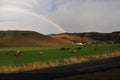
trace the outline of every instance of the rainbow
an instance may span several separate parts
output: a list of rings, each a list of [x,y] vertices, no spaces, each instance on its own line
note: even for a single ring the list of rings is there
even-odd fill
[[[63,33],[68,31],[66,31],[66,30],[57,23],[49,18],[39,14],[37,14],[34,12],[30,10],[26,9],[16,6],[3,6],[5,7],[0,7],[0,10],[4,10],[13,11],[19,11],[23,13],[29,14],[36,17],[40,18],[53,25],[55,26],[53,27],[55,27],[60,31]]]

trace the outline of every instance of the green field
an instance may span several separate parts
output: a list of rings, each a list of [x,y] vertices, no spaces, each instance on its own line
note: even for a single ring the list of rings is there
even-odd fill
[[[91,55],[106,53],[110,52],[119,51],[120,51],[120,45],[98,45],[96,46],[99,46],[100,50],[95,51],[94,49],[96,45],[94,45],[92,45],[92,48],[88,47],[83,48],[82,50],[77,50],[79,51],[75,54],[72,54],[71,51],[73,51],[76,45],[58,45],[60,46],[56,45],[58,46],[51,46],[53,47],[47,46],[42,46],[26,47],[0,47],[0,66],[16,65],[29,64],[29,63],[38,62],[42,62],[58,60],[62,60],[66,58],[75,57],[83,57]],[[14,56],[13,54],[7,55],[5,53],[11,50],[19,50],[23,53],[22,54],[21,56]],[[66,51],[58,50],[62,47],[70,47],[70,50],[67,51],[66,49]],[[43,52],[44,54],[42,55],[38,55],[38,52]]]

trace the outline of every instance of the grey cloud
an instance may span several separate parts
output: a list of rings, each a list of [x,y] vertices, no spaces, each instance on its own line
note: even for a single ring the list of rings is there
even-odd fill
[[[104,1],[96,0],[68,0],[66,0],[70,2],[67,2],[61,5],[58,5],[58,9],[53,15],[53,13],[51,14],[50,12],[49,16],[63,26],[70,32],[76,32],[93,31],[106,32],[110,32],[116,30],[120,30],[120,1],[118,0],[102,0]]]
[[[1,0],[0,2],[0,6],[10,5],[18,7],[29,10],[37,15],[49,17],[50,19],[54,21],[60,25],[66,30],[69,32],[80,32],[93,31],[106,32],[110,32],[118,30],[120,30],[120,0],[15,0]],[[26,22],[26,25],[30,26],[31,29],[37,28],[35,30],[39,31],[39,32],[43,29],[40,27],[34,27],[36,26],[40,26],[40,23],[35,23],[31,24],[30,21],[36,21],[40,19],[36,19],[36,16],[30,15],[31,14],[27,15],[22,13],[14,13],[17,14],[22,14],[17,17],[11,18],[10,16],[6,18],[5,17],[0,19],[0,23],[2,24],[2,22],[17,21],[21,21],[22,24],[25,24]],[[54,32],[55,29],[51,30],[45,29],[42,31],[45,33],[50,33]],[[43,25],[47,26],[46,29],[50,24],[41,23],[41,25]],[[23,17],[27,18],[23,20]],[[19,23],[14,23],[15,25]],[[41,22],[43,21],[41,20],[40,20]],[[21,25],[20,22],[19,25]],[[55,33],[57,32],[56,30]],[[1,15],[0,17],[2,17]],[[1,29],[1,25],[0,27]]]

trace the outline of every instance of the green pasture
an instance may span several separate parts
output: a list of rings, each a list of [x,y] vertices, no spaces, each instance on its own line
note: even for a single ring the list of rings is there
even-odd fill
[[[66,58],[75,57],[83,57],[96,54],[100,54],[109,52],[120,51],[120,45],[92,45],[92,47],[86,46],[88,47],[86,47],[81,50],[77,50],[79,51],[75,54],[70,53],[73,51],[76,46],[77,45],[58,45],[60,46],[56,45],[58,46],[42,46],[26,47],[0,47],[0,66],[16,65],[29,64],[29,63],[38,62],[42,62],[58,60],[62,60]],[[5,53],[11,50],[19,50],[23,53],[22,54],[21,56],[14,56],[13,54],[7,55]],[[62,47],[70,47],[70,50],[66,51],[68,50],[63,51],[65,50],[61,51],[63,50],[58,50]],[[96,46],[99,46],[100,50],[94,51],[96,50],[94,50]],[[44,53],[43,55],[39,55],[38,52],[42,52]]]

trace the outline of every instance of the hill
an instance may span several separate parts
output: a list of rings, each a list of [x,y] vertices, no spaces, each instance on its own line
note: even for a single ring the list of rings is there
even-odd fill
[[[120,31],[115,31],[117,32],[107,33],[103,33],[95,32],[91,32],[77,33],[69,33],[55,34],[50,35],[51,37],[56,38],[62,40],[64,40],[68,42],[84,42],[82,43],[87,42],[98,42],[113,43],[120,43]]]
[[[59,44],[64,43],[62,42],[57,39],[55,39],[49,36],[45,35],[32,31],[0,31],[0,46],[29,46],[44,45],[48,45]]]
[[[86,37],[82,37],[76,34],[72,33],[63,33],[61,34],[55,34],[49,35],[52,37],[60,40],[66,42],[72,43],[73,42],[77,43],[78,42],[94,42],[95,40],[85,36]]]
[[[120,43],[120,31],[116,31],[116,32],[109,33],[105,33],[93,32],[80,33],[76,33],[76,35],[78,35],[82,37],[87,37],[101,42],[114,43]]]
[[[32,46],[47,45],[51,45],[64,44],[68,44],[68,43],[70,44],[74,42],[76,43],[81,42],[86,43],[90,42],[91,43],[95,42],[110,43],[120,43],[120,31],[118,31],[110,33],[104,33],[92,32],[76,33],[68,33],[54,34],[46,35],[32,31],[0,31],[0,46]]]

